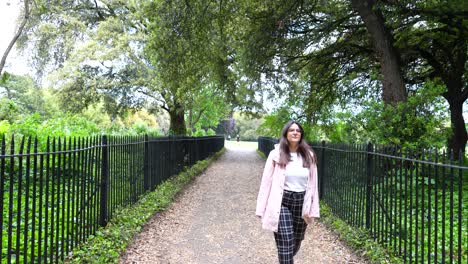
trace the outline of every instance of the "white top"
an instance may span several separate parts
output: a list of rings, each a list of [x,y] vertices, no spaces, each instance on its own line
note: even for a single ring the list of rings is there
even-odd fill
[[[284,189],[295,192],[302,192],[306,190],[308,178],[310,172],[309,168],[303,168],[303,162],[302,157],[295,152],[291,152],[291,161],[286,165],[285,174],[286,177]]]

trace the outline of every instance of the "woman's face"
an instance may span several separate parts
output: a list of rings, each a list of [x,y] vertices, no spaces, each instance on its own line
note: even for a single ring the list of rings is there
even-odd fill
[[[287,132],[287,139],[290,144],[297,144],[300,142],[301,138],[301,131],[298,125],[294,123],[289,128]]]

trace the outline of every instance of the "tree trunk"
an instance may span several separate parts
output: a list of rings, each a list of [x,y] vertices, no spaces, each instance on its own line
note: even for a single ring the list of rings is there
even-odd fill
[[[459,156],[460,151],[464,154],[466,146],[468,140],[468,136],[463,115],[463,101],[459,100],[448,100],[450,110],[451,124],[452,130],[452,134],[449,140],[448,145],[450,149],[453,149],[456,160]]]
[[[174,108],[169,111],[168,112],[170,116],[170,133],[173,135],[186,135],[186,129],[185,124],[184,111],[183,109],[180,105],[176,105]]]
[[[461,64],[458,70],[453,70],[442,76],[444,82],[447,87],[447,92],[443,93],[442,95],[449,105],[450,113],[450,117],[452,132],[448,141],[448,147],[454,151],[454,158],[458,159],[460,152],[465,153],[466,143],[468,140],[468,134],[466,130],[465,121],[463,117],[463,104],[468,97],[468,88],[463,89],[463,78],[462,80],[464,64]]]
[[[375,8],[375,0],[352,0],[352,5],[355,10],[363,20],[368,31],[381,67],[381,73],[383,77],[382,83],[383,87],[383,92],[382,97],[384,102],[388,104],[394,104],[398,102],[406,101],[407,97],[404,80],[400,70],[400,61],[399,54],[393,46],[393,39],[385,24],[383,16],[379,10]]]

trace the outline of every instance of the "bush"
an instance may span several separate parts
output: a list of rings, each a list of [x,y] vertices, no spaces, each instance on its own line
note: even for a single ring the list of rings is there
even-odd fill
[[[350,226],[339,218],[333,215],[330,209],[323,201],[320,205],[321,216],[320,221],[327,225],[332,230],[339,235],[339,237],[359,255],[364,257],[371,261],[371,263],[390,264],[390,263],[395,264],[403,263],[402,259],[395,256],[371,238],[365,230]]]
[[[10,126],[11,126],[9,122],[7,121],[9,120],[4,120],[0,121],[0,135],[2,135],[8,132],[9,130],[10,132]]]

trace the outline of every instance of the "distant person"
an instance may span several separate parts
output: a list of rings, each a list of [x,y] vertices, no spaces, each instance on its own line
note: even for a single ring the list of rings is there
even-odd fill
[[[231,136],[229,134],[227,139],[228,139],[229,142],[231,140]]]
[[[312,218],[320,218],[319,205],[318,182],[317,177],[316,156],[313,150],[304,140],[304,131],[300,124],[294,121],[290,121],[283,127],[280,141],[270,153],[266,162],[257,199],[256,214],[261,219],[263,228],[274,232],[280,264],[293,264],[293,258],[299,250],[308,224],[312,223]]]
[[[237,142],[241,141],[240,140],[240,137],[238,133],[237,138]]]

